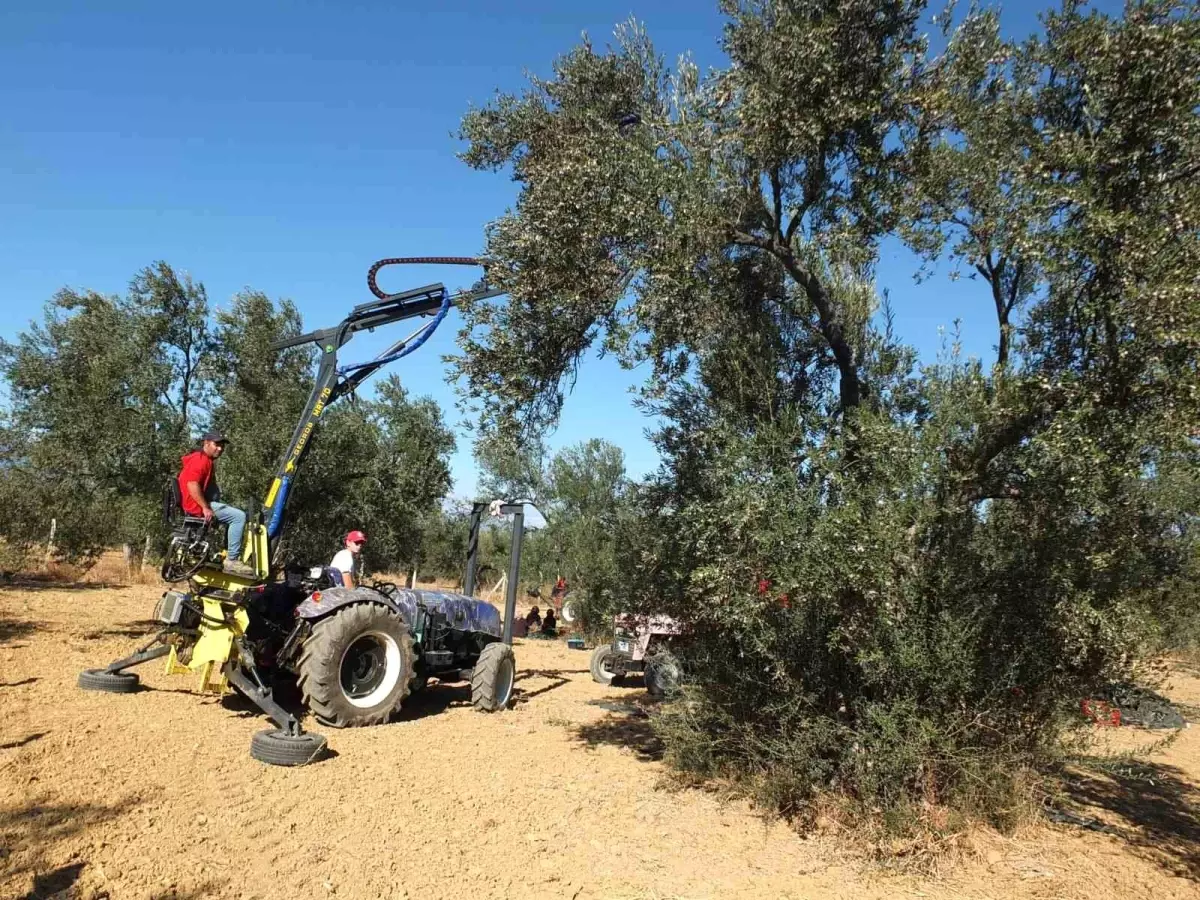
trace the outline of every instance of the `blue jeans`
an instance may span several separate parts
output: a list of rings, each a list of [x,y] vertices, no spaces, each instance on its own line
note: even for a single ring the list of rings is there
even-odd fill
[[[230,560],[239,560],[241,556],[244,529],[246,520],[245,511],[220,502],[214,502],[210,504],[218,521],[228,526],[227,547],[227,555]]]

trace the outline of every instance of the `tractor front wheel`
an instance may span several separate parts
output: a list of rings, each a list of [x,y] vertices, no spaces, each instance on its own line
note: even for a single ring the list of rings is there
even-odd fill
[[[515,659],[511,646],[502,642],[494,642],[484,647],[473,669],[471,683],[472,704],[478,709],[487,712],[491,712],[506,708],[511,702],[515,680]]]
[[[593,651],[589,663],[590,674],[594,682],[605,685],[611,685],[617,675],[612,668],[612,662],[615,654],[611,644],[606,644],[598,647]]]
[[[560,613],[562,620],[571,625],[581,619],[582,611],[580,601],[572,595],[568,594],[564,598],[562,602]]]
[[[381,604],[364,602],[344,607],[315,623],[302,651],[299,668],[299,684],[305,701],[319,721],[337,727],[357,727],[384,723],[397,710],[408,693],[413,674],[412,641],[406,624],[397,613]]]

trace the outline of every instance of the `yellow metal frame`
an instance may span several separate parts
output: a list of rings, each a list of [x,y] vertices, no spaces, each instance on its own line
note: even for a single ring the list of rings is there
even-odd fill
[[[199,626],[200,636],[193,648],[189,661],[185,664],[178,659],[175,646],[171,648],[166,665],[166,674],[180,674],[199,673],[198,692],[222,695],[229,690],[224,668],[235,651],[235,640],[244,635],[249,626],[249,616],[244,606],[210,595],[200,594],[204,615]],[[195,584],[230,593],[238,592],[251,585],[251,581],[208,569],[199,571],[192,579]]]
[[[257,522],[247,522],[243,550],[242,561],[254,569],[259,582],[267,580],[270,575],[270,558],[269,539],[266,526]],[[231,579],[244,587],[250,584],[244,580],[221,573],[224,578]],[[277,489],[278,478],[272,487],[270,492],[273,496]]]

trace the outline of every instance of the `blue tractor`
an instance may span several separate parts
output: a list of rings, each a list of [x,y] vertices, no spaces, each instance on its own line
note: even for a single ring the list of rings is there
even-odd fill
[[[279,678],[294,677],[304,701],[320,722],[336,727],[375,725],[387,721],[412,692],[423,689],[430,680],[470,683],[473,705],[488,713],[506,708],[512,699],[516,668],[511,643],[523,526],[523,503],[491,504],[495,512],[514,516],[514,535],[504,618],[490,603],[473,598],[479,526],[487,503],[474,504],[463,593],[413,589],[382,582],[345,588],[324,567],[272,566],[284,523],[288,494],[324,410],[383,366],[419,348],[455,302],[472,302],[501,294],[483,281],[453,296],[439,283],[392,295],[379,290],[374,277],[382,265],[408,262],[478,264],[462,257],[381,260],[371,270],[367,281],[378,299],[354,308],[340,324],[280,342],[274,350],[314,342],[322,353],[315,384],[261,507],[248,518],[243,563],[255,574],[245,577],[224,571],[222,541],[206,520],[183,515],[176,481],[168,483],[164,512],[172,528],[161,571],[164,580],[179,587],[165,591],[153,615],[160,629],[153,640],[132,655],[79,674],[80,688],[124,694],[140,689],[132,667],[165,656],[168,673],[196,675],[200,692],[243,694],[278,726],[255,734],[250,754],[270,765],[304,765],[325,755],[326,738],[303,730],[298,720],[273,698]],[[413,317],[434,315],[434,319],[369,362],[338,367],[337,352],[357,332]]]

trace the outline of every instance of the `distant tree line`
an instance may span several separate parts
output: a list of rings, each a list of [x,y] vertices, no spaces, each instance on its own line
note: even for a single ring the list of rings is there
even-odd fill
[[[296,306],[255,291],[240,292],[226,309],[212,310],[204,287],[160,261],[136,274],[124,297],[63,289],[47,303],[42,318],[11,342],[0,342],[0,371],[5,391],[0,423],[0,534],[7,555],[19,559],[30,547],[45,543],[51,518],[56,521],[55,550],[62,559],[85,560],[124,542],[141,550],[148,535],[156,551],[162,539],[161,492],[200,433],[211,427],[225,432],[231,442],[217,469],[223,499],[256,514],[311,388],[315,358],[311,345],[273,352],[271,343],[303,331]],[[282,556],[302,561],[325,561],[340,545],[340,536],[353,527],[368,531],[367,562],[373,569],[404,569],[420,556],[423,534],[434,528],[450,484],[449,459],[456,442],[437,405],[429,397],[412,398],[395,374],[381,377],[372,397],[340,401],[323,417],[320,432],[298,476],[289,506]]]
[[[201,432],[214,427],[230,437],[229,449],[217,465],[223,499],[256,513],[308,396],[316,361],[313,347],[273,351],[272,343],[304,331],[295,305],[252,290],[237,294],[227,309],[212,310],[203,286],[159,261],[136,274],[124,296],[62,290],[47,303],[41,318],[11,342],[0,342],[0,377],[6,390],[0,415],[0,534],[7,567],[17,567],[34,546],[43,551],[52,518],[56,523],[54,552],[59,559],[85,562],[122,543],[157,553],[164,537],[161,519],[162,491]],[[327,561],[350,528],[369,534],[364,561],[369,573],[416,574],[423,580],[462,581],[471,503],[448,501],[454,435],[433,399],[410,396],[397,375],[381,373],[370,397],[340,400],[325,414],[294,486],[280,556],[305,563]],[[564,450],[548,461],[540,447],[515,454],[496,445],[480,446],[481,499],[525,497],[536,501],[547,520],[540,528],[532,514],[522,556],[521,585],[526,593],[562,577],[606,583],[611,572],[614,516],[627,491],[622,451],[595,439]],[[488,588],[508,569],[511,529],[507,522],[485,517],[480,543],[480,585]]]

